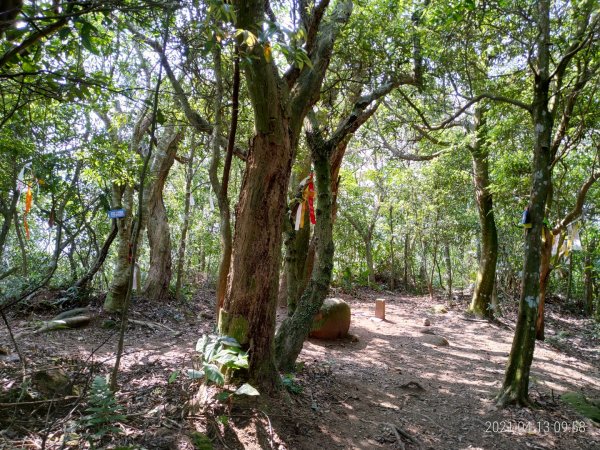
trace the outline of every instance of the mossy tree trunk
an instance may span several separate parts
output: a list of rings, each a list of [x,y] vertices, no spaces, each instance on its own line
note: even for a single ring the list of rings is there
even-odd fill
[[[306,131],[316,176],[317,209],[316,214],[317,220],[314,237],[315,245],[315,261],[311,274],[311,278],[293,314],[283,321],[277,333],[275,342],[277,366],[282,371],[293,371],[296,360],[311,329],[314,317],[321,307],[329,291],[333,266],[334,249],[333,236],[334,211],[333,204],[333,189],[338,185],[332,181],[332,172],[336,173],[339,169],[342,157],[351,135],[375,113],[379,104],[376,100],[380,99],[401,83],[397,81],[393,83],[387,83],[369,94],[359,98],[354,105],[352,112],[338,124],[336,130],[329,139],[325,139],[314,114],[309,114],[310,128]],[[412,78],[408,77],[403,80],[404,84],[412,83]]]
[[[492,309],[491,305],[496,275],[496,268],[498,253],[498,238],[494,215],[492,195],[490,191],[490,184],[488,154],[485,142],[485,125],[483,108],[479,106],[475,109],[474,126],[474,142],[469,147],[473,163],[473,177],[480,227],[480,237],[481,249],[476,283],[469,311],[481,317],[492,317]]]
[[[314,315],[318,312],[329,290],[333,265],[334,246],[333,241],[331,179],[331,168],[329,158],[332,151],[332,143],[320,141],[310,144],[316,178],[317,203],[316,214],[317,222],[315,226],[316,252],[316,263],[310,281],[299,302],[298,306],[291,317],[286,318],[279,328],[276,338],[276,355],[278,368],[283,371],[293,371],[296,359],[311,328]]]
[[[285,238],[284,243],[286,250],[285,262],[286,282],[287,313],[291,316],[294,312],[298,301],[307,284],[307,257],[309,249],[310,237],[310,226],[308,207],[304,213],[304,226],[296,231],[294,221],[296,216],[292,210],[292,219],[285,233]],[[310,157],[305,161],[303,168],[299,174],[299,179],[303,181],[310,171]],[[303,186],[299,186],[295,193],[295,199],[302,198]],[[301,200],[297,207],[302,207]]]
[[[132,229],[133,217],[133,200],[134,188],[130,185],[119,185],[113,182],[112,189],[112,208],[125,208],[125,217],[117,219],[118,234],[117,232],[116,260],[113,275],[103,307],[106,312],[118,312],[122,310],[126,298],[129,280],[130,262],[130,238]]]
[[[537,57],[537,73],[534,80],[533,99],[530,111],[532,116],[534,129],[534,157],[532,171],[532,185],[529,204],[529,210],[532,226],[525,231],[525,254],[523,268],[522,283],[517,324],[502,388],[497,398],[499,405],[518,404],[525,405],[529,403],[528,394],[529,377],[535,347],[536,321],[538,312],[540,288],[541,236],[545,211],[545,207],[550,181],[550,171],[551,157],[550,150],[553,122],[553,118],[548,107],[549,103],[549,91],[551,79],[549,70],[550,60],[550,0],[540,0],[537,6],[537,20],[539,35],[536,43]]]

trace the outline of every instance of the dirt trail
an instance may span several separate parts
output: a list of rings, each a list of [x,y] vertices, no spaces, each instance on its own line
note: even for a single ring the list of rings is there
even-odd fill
[[[512,338],[512,330],[485,322],[467,320],[462,313],[464,304],[441,314],[432,313],[432,302],[422,297],[405,297],[382,295],[386,300],[386,322],[373,320],[375,295],[363,300],[347,298],[352,307],[351,333],[358,335],[359,342],[321,342],[312,340],[306,344],[300,358],[307,367],[326,367],[328,381],[314,384],[307,376],[306,392],[318,405],[315,422],[327,441],[326,448],[401,448],[389,423],[404,431],[419,444],[400,434],[406,448],[498,448],[502,449],[531,448],[589,449],[600,448],[600,430],[586,421],[585,431],[575,431],[572,425],[583,419],[557,400],[562,392],[583,389],[589,397],[600,398],[600,372],[598,368],[598,353],[590,351],[586,360],[566,355],[544,343],[537,345],[532,373],[531,397],[545,406],[544,410],[512,409],[497,410],[492,399],[500,387]],[[315,435],[307,443],[298,435],[291,448],[311,449],[321,438]],[[449,346],[440,346],[430,343],[432,335],[423,331],[447,338]],[[427,317],[432,326],[422,326]]]
[[[191,368],[196,339],[212,328],[212,307],[206,306],[203,311],[179,310],[170,304],[148,316],[135,318],[167,323],[181,335],[136,326],[128,331],[119,398],[130,418],[116,444],[152,449],[194,449],[188,435],[195,430],[211,435],[215,448],[279,449],[476,449],[600,449],[600,429],[559,401],[559,394],[583,389],[587,397],[600,398],[600,357],[597,343],[583,333],[588,321],[553,313],[550,306],[547,336],[562,332],[560,351],[546,343],[537,344],[530,393],[542,407],[536,410],[512,408],[498,410],[492,400],[501,383],[513,333],[507,326],[467,320],[463,314],[464,302],[448,309],[447,313],[434,313],[430,299],[360,292],[358,298],[341,295],[352,307],[351,333],[359,337],[357,343],[351,340],[327,341],[311,340],[305,344],[299,360],[303,367],[294,380],[302,391],[258,408],[214,406],[212,410],[190,418],[182,417],[182,407],[198,390],[197,384],[181,375],[169,383],[173,371]],[[100,328],[98,319],[89,329],[59,331],[25,338],[20,342],[27,357],[39,367],[62,366],[81,383],[90,376],[89,361],[93,359],[95,374],[108,371],[117,339],[113,331]],[[65,428],[84,412],[79,411],[48,425],[44,408],[24,409],[16,406],[0,408],[0,448],[40,448],[41,436],[47,431],[47,448],[59,448]],[[0,383],[6,391],[21,377],[18,363],[0,361]],[[386,321],[373,320],[375,297],[386,298]],[[0,331],[0,346],[9,347],[6,329]],[[440,336],[449,341],[447,346],[435,345]],[[26,322],[12,321],[17,332]],[[56,410],[57,417],[72,410]],[[229,419],[221,421],[218,415],[230,415]],[[422,325],[427,318],[432,326]]]

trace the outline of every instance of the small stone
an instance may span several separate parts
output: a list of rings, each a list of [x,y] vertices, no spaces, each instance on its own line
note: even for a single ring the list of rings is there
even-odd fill
[[[423,322],[423,325],[426,326],[430,326],[431,324],[430,320],[427,318],[425,318]]]

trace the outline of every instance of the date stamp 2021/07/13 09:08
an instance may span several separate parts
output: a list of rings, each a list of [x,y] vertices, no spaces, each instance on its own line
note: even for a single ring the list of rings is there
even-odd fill
[[[505,420],[501,421],[485,421],[486,433],[561,433],[582,433],[586,431],[586,422],[577,420],[573,421],[520,421]]]

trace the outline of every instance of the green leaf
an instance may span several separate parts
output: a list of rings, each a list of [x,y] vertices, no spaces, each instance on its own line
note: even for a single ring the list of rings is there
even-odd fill
[[[168,380],[168,384],[171,384],[176,380],[180,373],[180,370],[175,370],[177,371],[172,372],[169,377]]]
[[[227,391],[222,391],[224,392],[221,392],[216,395],[216,399],[221,402],[223,402],[227,400],[231,397],[232,393]]]
[[[227,336],[223,336],[221,339],[221,342],[226,345],[230,347],[237,347],[237,348],[241,347],[237,340],[235,338]]]
[[[208,337],[205,333],[197,342],[196,347],[196,351],[199,352],[204,352],[205,349],[208,342]]]
[[[216,365],[212,364],[204,364],[203,368],[207,378],[215,383],[219,385],[224,385],[224,378],[219,369]]]
[[[205,375],[206,374],[202,371],[200,371],[193,369],[188,369],[187,372],[187,376],[191,379],[200,379],[204,377]]]
[[[259,391],[249,384],[245,383],[239,387],[235,392],[234,394],[237,395],[258,396],[260,395]]]
[[[81,42],[84,48],[95,55],[99,55],[100,53],[97,49],[92,42],[91,37],[91,31],[97,31],[97,29],[87,22],[83,22],[81,29]]]

